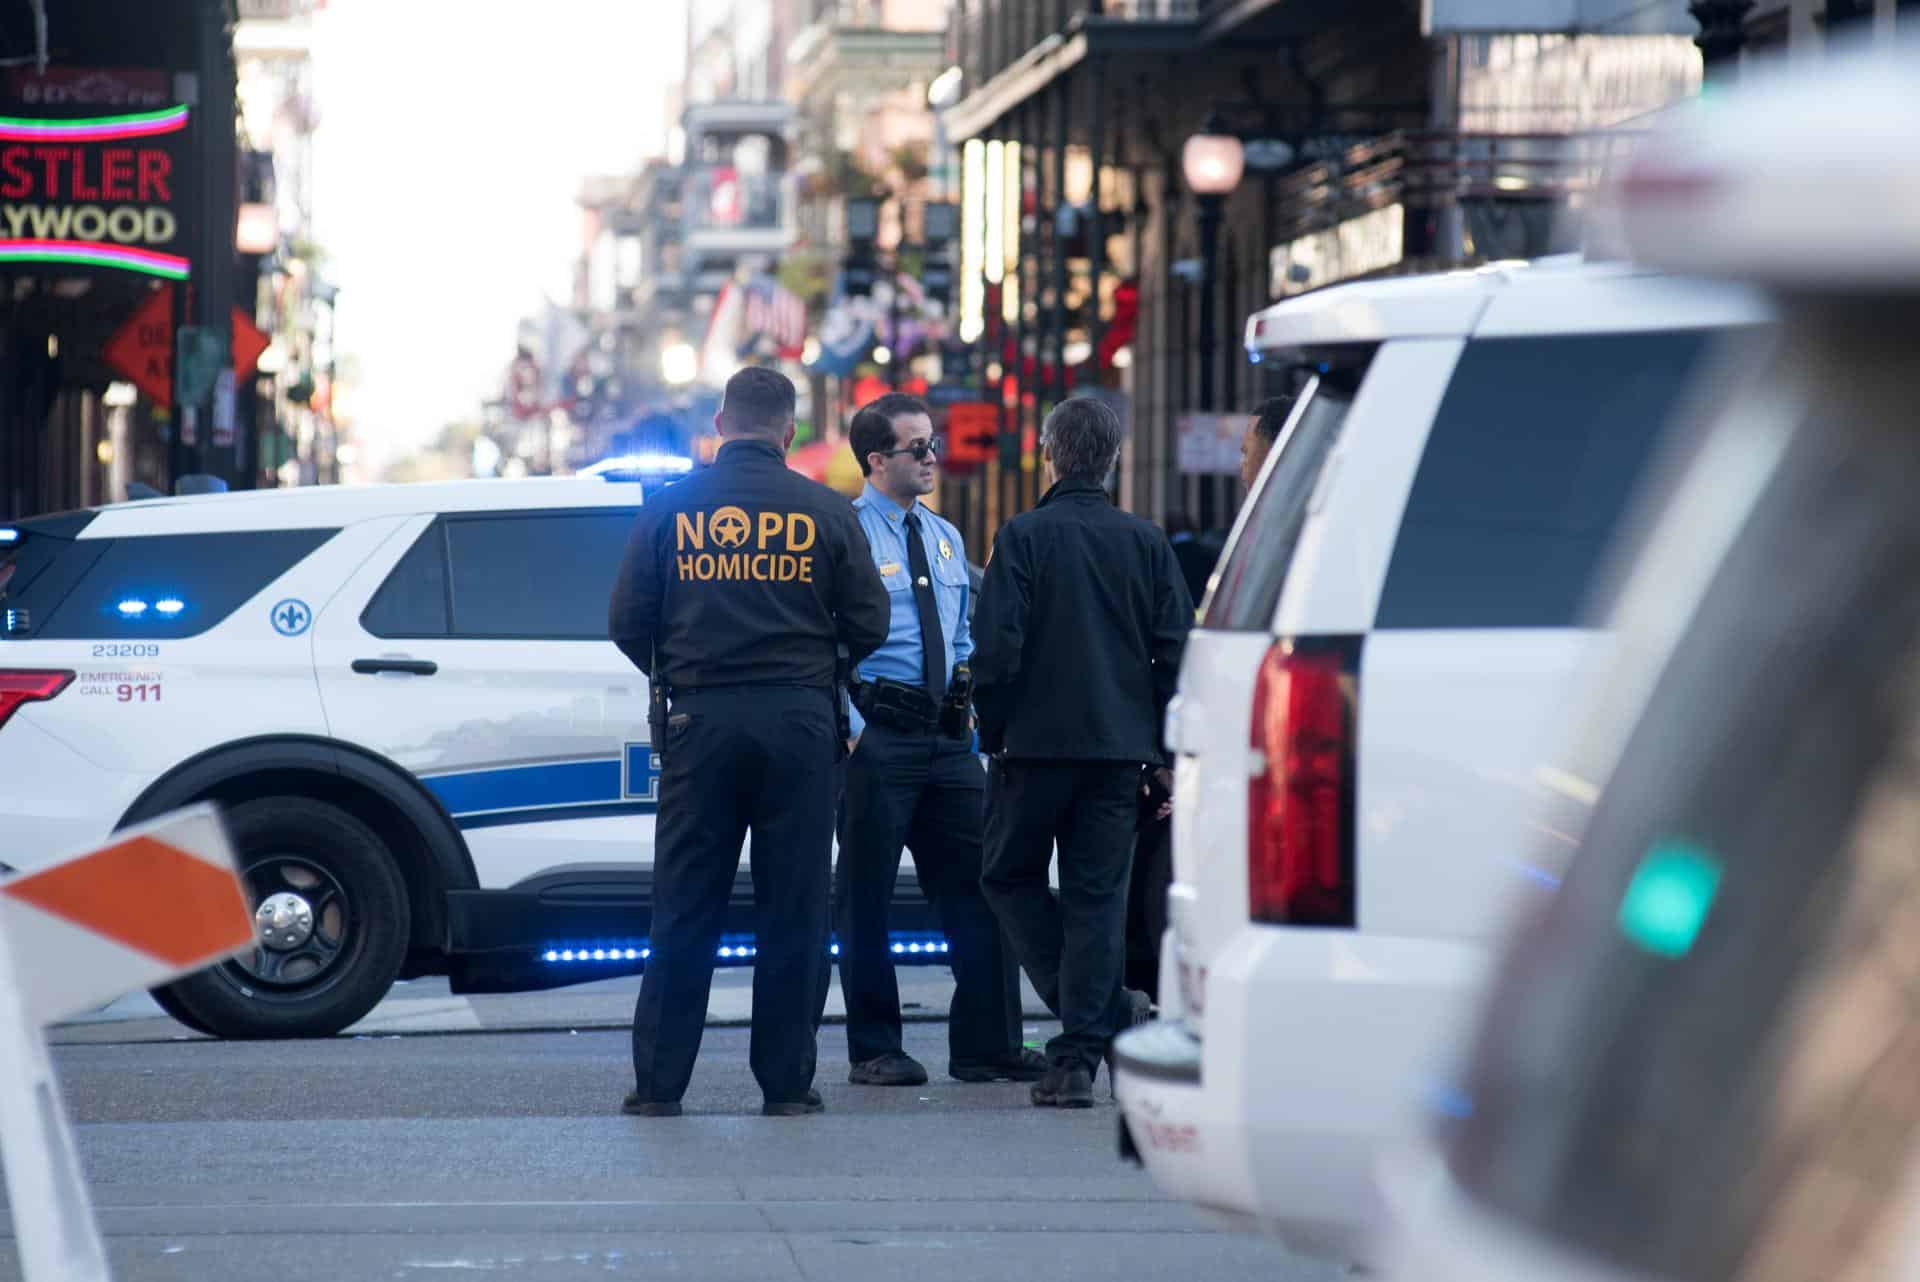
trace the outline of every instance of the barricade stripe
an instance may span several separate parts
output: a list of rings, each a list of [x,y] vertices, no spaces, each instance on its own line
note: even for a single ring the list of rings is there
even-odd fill
[[[82,928],[178,967],[190,966],[200,959],[249,946],[254,940],[250,908],[235,875],[175,847],[149,837],[137,837],[106,847],[91,855],[18,877],[0,886],[1,893]]]

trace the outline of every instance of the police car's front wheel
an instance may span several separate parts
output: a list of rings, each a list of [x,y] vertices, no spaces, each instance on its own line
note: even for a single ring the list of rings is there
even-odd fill
[[[333,1035],[364,1017],[390,989],[407,952],[410,916],[405,881],[379,837],[356,817],[333,805],[301,797],[271,797],[242,803],[226,810],[225,819],[255,911],[256,946],[248,953],[171,985],[167,995],[208,1032],[228,1038],[258,1039]]]

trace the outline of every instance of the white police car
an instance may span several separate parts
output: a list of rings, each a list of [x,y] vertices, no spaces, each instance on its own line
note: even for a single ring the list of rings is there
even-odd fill
[[[289,490],[152,500],[27,520],[0,531],[0,751],[0,858],[21,869],[100,842],[117,829],[198,799],[221,803],[257,908],[257,950],[155,994],[189,1026],[234,1038],[332,1034],[364,1016],[398,978],[445,972],[457,993],[545,988],[644,967],[659,764],[647,741],[648,683],[606,639],[608,597],[643,487],[608,479],[576,478]],[[909,873],[894,917],[901,961],[940,961],[945,950]],[[750,882],[743,870],[720,961],[751,962]]]

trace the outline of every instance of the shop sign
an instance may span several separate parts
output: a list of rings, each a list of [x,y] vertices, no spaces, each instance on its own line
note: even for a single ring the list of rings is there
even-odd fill
[[[0,264],[31,263],[136,272],[181,281],[190,274],[184,227],[190,189],[187,140],[189,108],[179,105],[107,115],[64,116],[49,112],[18,114],[0,108]]]
[[[109,108],[122,113],[168,107],[177,100],[172,92],[170,72],[155,68],[103,68],[51,66],[41,73],[26,67],[8,69],[3,83],[5,100],[38,111],[42,109],[57,112],[83,107]]]
[[[1386,269],[1402,262],[1404,255],[1404,208],[1397,203],[1275,247],[1270,254],[1270,296],[1280,298],[1342,280]]]

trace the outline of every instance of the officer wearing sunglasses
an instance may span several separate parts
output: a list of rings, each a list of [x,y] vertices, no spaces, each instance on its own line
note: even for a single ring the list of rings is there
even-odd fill
[[[834,891],[841,985],[846,1002],[851,1083],[878,1086],[913,1086],[928,1081],[927,1069],[905,1052],[888,921],[902,849],[911,850],[919,879],[945,930],[956,986],[949,1022],[949,1076],[967,1082],[1039,1080],[1046,1062],[1022,1047],[1017,966],[980,888],[986,778],[973,746],[968,665],[972,650],[967,607],[971,587],[960,531],[918,501],[934,488],[937,452],[929,407],[915,396],[889,394],[858,411],[850,426],[851,445],[868,482],[854,505],[891,605],[888,639],[859,665],[854,691],[855,743],[847,763]]]

